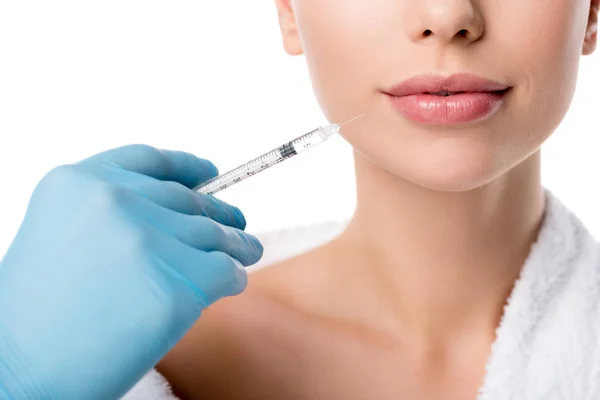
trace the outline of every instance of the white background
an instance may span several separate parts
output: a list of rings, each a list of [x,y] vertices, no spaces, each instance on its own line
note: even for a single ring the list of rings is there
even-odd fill
[[[0,257],[8,247],[22,220],[31,192],[46,172],[56,165],[73,162],[109,148],[131,143],[146,143],[158,147],[188,151],[215,162],[222,172],[326,122],[314,99],[303,57],[286,56],[281,45],[274,1],[230,0],[226,1],[78,0],[29,1],[1,0],[0,11]],[[248,220],[248,230],[253,232],[348,217],[354,208],[354,182],[350,146],[337,136],[323,145],[223,192],[219,197],[242,208]],[[560,129],[544,147],[544,183],[586,221],[593,234],[600,237],[600,192],[596,186],[600,176],[599,127],[600,56],[596,55],[582,59],[579,85],[572,108]],[[336,180],[335,190],[328,184]]]

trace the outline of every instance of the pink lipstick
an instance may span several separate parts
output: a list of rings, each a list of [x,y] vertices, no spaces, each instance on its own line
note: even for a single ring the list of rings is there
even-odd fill
[[[449,125],[461,124],[485,119],[495,113],[503,104],[507,94],[510,90],[510,86],[502,83],[489,80],[469,74],[458,74],[447,77],[432,75],[424,75],[409,79],[389,89],[384,91],[395,110],[407,119],[424,124]]]

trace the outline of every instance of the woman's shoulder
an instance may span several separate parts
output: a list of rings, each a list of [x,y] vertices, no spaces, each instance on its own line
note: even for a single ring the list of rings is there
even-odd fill
[[[302,306],[310,303],[313,281],[309,279],[310,271],[318,269],[320,249],[341,231],[344,223],[325,223],[257,234],[265,249],[265,255],[259,264],[252,267],[249,276],[248,286],[242,294],[222,299],[206,309],[196,324],[165,358],[158,364],[158,369],[167,379],[177,395],[186,398],[206,399],[227,398],[232,400],[248,398],[248,393],[254,393],[257,398],[268,398],[263,379],[271,379],[287,368],[290,360],[302,345],[302,335],[308,331],[310,317]]]
[[[254,362],[254,353],[261,350],[268,354],[268,344],[273,342],[273,337],[277,329],[285,320],[284,314],[268,297],[249,287],[245,292],[237,296],[222,299],[205,310],[198,321],[157,366],[158,371],[167,379],[175,394],[183,398],[207,399],[226,398],[234,400],[245,398],[241,390],[248,391],[254,384],[246,379],[257,374],[257,366]]]

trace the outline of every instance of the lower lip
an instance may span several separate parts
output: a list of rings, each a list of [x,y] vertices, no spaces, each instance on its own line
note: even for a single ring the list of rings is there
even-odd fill
[[[508,89],[500,92],[478,92],[462,93],[446,97],[427,94],[421,94],[405,96],[394,96],[386,93],[396,111],[408,119],[419,123],[441,125],[451,125],[467,123],[482,120],[494,114],[502,105]]]

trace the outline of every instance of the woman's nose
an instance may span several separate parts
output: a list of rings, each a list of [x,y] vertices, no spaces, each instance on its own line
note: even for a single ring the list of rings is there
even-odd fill
[[[421,0],[411,1],[410,11],[405,14],[408,19],[407,24],[411,38],[415,42],[436,42],[440,44],[448,44],[452,42],[461,42],[470,43],[480,39],[484,31],[484,22],[481,14],[471,0]]]

